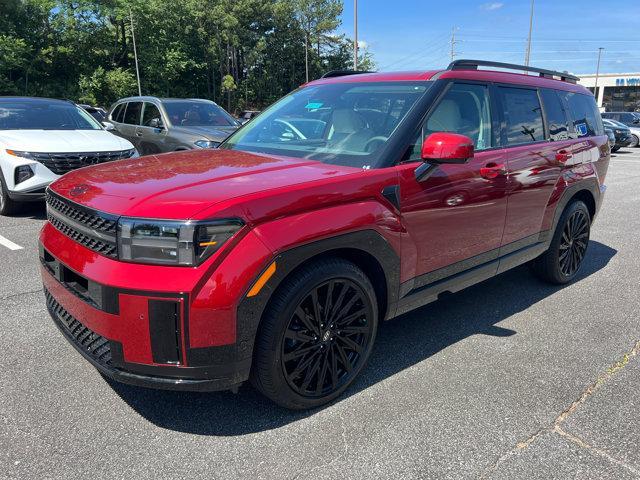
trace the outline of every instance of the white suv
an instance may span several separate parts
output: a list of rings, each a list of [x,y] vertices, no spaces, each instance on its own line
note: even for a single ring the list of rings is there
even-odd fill
[[[0,215],[11,214],[20,202],[44,199],[45,189],[50,183],[69,171],[82,167],[110,161],[138,156],[137,152],[130,142],[110,133],[86,112],[69,101],[23,97],[0,97]]]

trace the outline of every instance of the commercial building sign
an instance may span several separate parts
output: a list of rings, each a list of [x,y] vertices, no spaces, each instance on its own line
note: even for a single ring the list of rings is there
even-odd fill
[[[616,80],[616,86],[640,86],[640,78],[619,78],[617,79]]]

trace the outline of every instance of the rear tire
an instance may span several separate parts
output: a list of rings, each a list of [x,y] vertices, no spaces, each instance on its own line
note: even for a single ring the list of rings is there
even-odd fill
[[[264,315],[257,335],[251,379],[254,386],[266,396],[279,405],[291,409],[305,409],[317,407],[333,400],[342,394],[352,383],[368,360],[374,343],[378,321],[377,302],[374,288],[366,274],[353,263],[338,258],[319,261],[305,266],[286,279],[274,294]]]
[[[619,146],[616,146],[611,148],[611,152],[613,153],[617,152],[620,148]]]
[[[0,215],[8,216],[14,214],[18,210],[19,204],[10,198],[4,179],[2,172],[0,170]]]
[[[560,218],[548,250],[530,263],[531,269],[540,279],[553,284],[565,284],[573,280],[580,271],[588,247],[591,221],[589,211],[585,203],[579,200],[575,200],[566,207]]]

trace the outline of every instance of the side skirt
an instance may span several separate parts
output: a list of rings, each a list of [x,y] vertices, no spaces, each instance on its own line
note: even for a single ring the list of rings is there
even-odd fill
[[[443,294],[454,293],[481,282],[536,258],[548,249],[551,238],[550,233],[546,231],[520,240],[513,243],[452,265],[425,274],[405,282],[401,286],[401,292],[408,292],[399,299],[396,316],[403,314],[437,300]]]

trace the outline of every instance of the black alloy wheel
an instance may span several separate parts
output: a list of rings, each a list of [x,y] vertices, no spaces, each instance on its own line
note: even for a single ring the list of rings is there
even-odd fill
[[[538,277],[545,281],[556,284],[566,284],[575,278],[583,264],[588,247],[590,235],[591,218],[590,213],[585,203],[580,200],[573,200],[564,210],[559,220],[547,251],[534,260],[530,262],[531,269]]]
[[[286,328],[282,345],[281,359],[283,371],[288,383],[295,392],[305,397],[322,397],[330,394],[350,379],[352,372],[357,371],[372,335],[371,309],[365,298],[365,294],[361,287],[347,279],[333,279],[319,285],[309,292],[298,305]]]
[[[378,321],[378,305],[375,290],[370,280],[362,270],[352,262],[339,258],[327,258],[305,265],[292,273],[282,281],[269,301],[256,336],[251,377],[252,384],[265,395],[279,405],[292,409],[309,409],[328,403],[343,393],[360,373],[369,357],[375,340]]]
[[[577,271],[581,265],[587,249],[589,238],[589,221],[588,214],[581,210],[576,210],[568,219],[564,227],[559,248],[559,264],[562,274],[568,277],[573,276]]]

